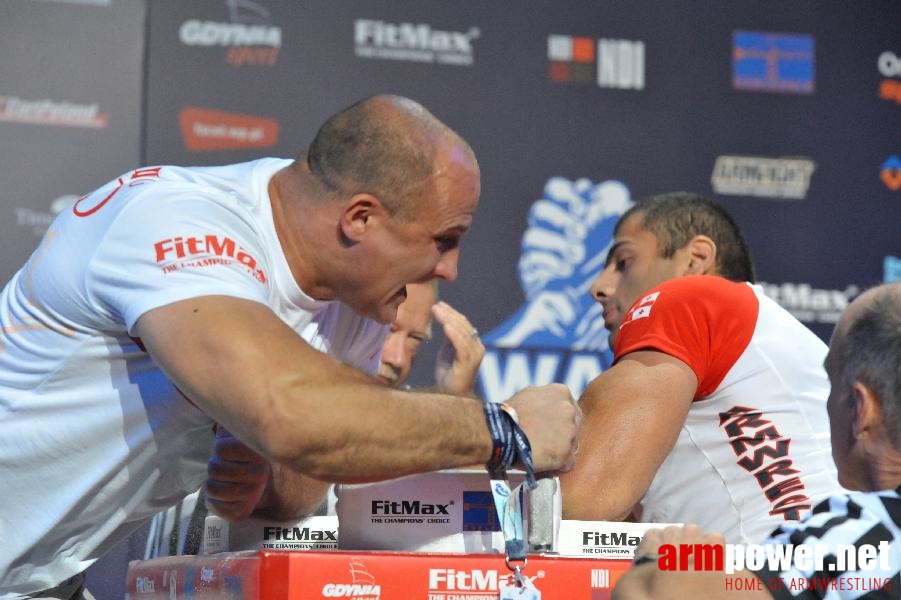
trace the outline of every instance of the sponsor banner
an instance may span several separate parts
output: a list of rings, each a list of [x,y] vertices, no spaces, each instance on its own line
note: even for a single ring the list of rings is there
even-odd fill
[[[257,600],[264,598],[282,598],[288,600],[308,600],[314,598],[344,598],[358,600],[386,600],[400,598],[407,600],[497,600],[500,591],[514,585],[515,573],[507,566],[503,554],[455,555],[426,553],[420,554],[392,552],[295,552],[261,551],[203,556],[183,556],[131,562],[128,569],[127,592],[132,600],[178,600],[205,595],[223,599]],[[541,594],[542,600],[609,600],[614,586],[631,565],[631,560],[598,559],[533,555],[522,568],[522,574]]]
[[[641,90],[645,88],[645,46],[643,41],[603,38],[597,39],[554,34],[548,36],[547,53],[549,64],[549,77],[552,81],[560,83],[593,83],[602,88]]]
[[[341,528],[339,547],[344,550],[388,550],[430,552],[504,552],[505,544],[487,473],[481,470],[446,470],[367,484],[336,486],[337,504],[336,509]],[[562,502],[558,485],[551,504],[542,514],[553,520],[550,525],[556,529],[562,516]],[[520,471],[510,471],[510,486],[522,484],[525,475]],[[526,492],[523,499],[523,514],[529,515],[530,497]],[[526,517],[523,531],[528,535],[529,523]]]
[[[562,520],[556,549],[560,555],[599,558],[632,559],[645,533],[650,529],[660,528],[677,524],[591,521]]]
[[[266,550],[319,551],[334,550],[338,549],[338,520],[336,516],[314,516],[291,522],[278,522],[252,517],[236,523],[232,523],[216,515],[209,515],[204,522],[203,554],[213,554],[230,551],[255,550],[259,549]]]
[[[880,178],[883,182],[890,190],[895,191],[901,190],[901,158],[897,155],[892,155],[885,160],[880,167]]]
[[[481,37],[481,30],[477,27],[471,27],[465,31],[455,31],[435,29],[430,24],[403,22],[395,23],[371,19],[357,19],[354,24],[355,55],[360,58],[405,61],[410,62],[433,63],[458,66],[472,66],[474,62],[474,42]]]
[[[800,94],[810,94],[814,92],[815,82],[815,44],[813,36],[750,31],[734,31],[733,36],[733,88],[741,90],[778,92]]]
[[[182,109],[179,116],[181,131],[185,146],[189,151],[199,152],[256,148],[268,148],[277,144],[279,136],[279,124],[276,120],[258,116],[227,112],[219,110],[194,107],[189,106]]]
[[[800,200],[806,197],[812,175],[816,166],[812,159],[801,157],[790,158],[786,157],[774,158],[751,156],[741,156],[725,155],[717,157],[711,177],[711,182],[715,193],[723,195],[734,195],[753,196],[778,199]]]
[[[108,127],[109,116],[101,111],[98,103],[83,104],[53,99],[26,99],[14,96],[0,96],[0,121],[55,126],[96,129]]]
[[[826,289],[818,289],[806,283],[778,283],[758,282],[766,294],[791,313],[798,320],[808,324],[836,324],[842,313],[853,299],[862,291],[859,286],[852,284],[847,286],[844,290]]]
[[[885,79],[882,80],[879,87],[879,97],[885,100],[893,101],[901,105],[901,57],[897,54],[891,51],[885,51],[878,57],[877,64],[879,72]]]
[[[502,323],[482,336],[487,351],[480,367],[478,384],[483,397],[492,401],[503,401],[526,386],[562,382],[578,397],[585,386],[611,364],[612,360],[600,305],[590,297],[589,288],[601,271],[613,239],[613,228],[620,217],[632,204],[629,189],[620,181],[604,181],[596,184],[588,179],[571,180],[553,176],[546,184],[541,198],[532,203],[528,216],[528,226],[523,236],[518,271],[525,300],[521,306],[514,308]]]
[[[179,41],[186,46],[202,48],[220,48],[224,50],[224,61],[233,67],[254,66],[272,67],[277,64],[282,44],[283,32],[281,27],[272,23],[270,11],[261,4],[248,0],[224,0],[223,5],[227,20],[211,20],[189,19],[181,23],[178,32]]]

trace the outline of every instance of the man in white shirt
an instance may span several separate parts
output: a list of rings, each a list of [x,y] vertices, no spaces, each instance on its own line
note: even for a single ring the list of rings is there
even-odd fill
[[[480,191],[479,165],[463,139],[414,101],[396,96],[377,96],[358,103],[325,121],[307,151],[294,160],[268,158],[236,165],[201,168],[159,166],[136,169],[87,194],[53,222],[39,248],[0,293],[0,478],[7,487],[0,501],[0,599],[62,595],[42,592],[70,581],[153,514],[175,503],[202,484],[217,422],[287,475],[341,482],[368,481],[489,461],[509,446],[486,425],[496,414],[476,398],[390,389],[351,365],[377,360],[383,325],[392,323],[409,283],[456,278],[460,241],[472,223]],[[525,389],[510,400],[530,441],[537,472],[571,468],[580,412],[564,386]]]

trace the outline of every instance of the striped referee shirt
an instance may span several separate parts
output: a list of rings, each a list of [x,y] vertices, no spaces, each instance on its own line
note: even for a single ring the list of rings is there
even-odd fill
[[[901,493],[900,487],[895,490],[866,493],[858,492],[832,497],[818,504],[807,518],[799,522],[786,523],[775,530],[763,545],[782,545],[793,547],[801,544],[814,547],[814,553],[822,551],[825,555],[819,567],[814,560],[808,569],[801,569],[790,563],[782,570],[771,570],[767,564],[755,574],[777,600],[808,599],[836,600],[841,599],[901,599]],[[872,568],[862,569],[857,558],[866,558],[868,550],[858,553],[865,545],[877,550],[876,557],[867,561]],[[887,556],[877,554],[881,542],[883,550],[888,543]]]

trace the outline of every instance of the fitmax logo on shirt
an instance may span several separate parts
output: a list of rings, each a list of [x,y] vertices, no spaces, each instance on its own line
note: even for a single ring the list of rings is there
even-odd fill
[[[230,237],[213,234],[207,234],[203,236],[178,236],[160,241],[154,244],[156,262],[162,265],[164,274],[184,268],[205,267],[220,264],[232,264],[236,263],[246,268],[260,283],[265,283],[267,278],[263,270],[259,267],[256,259]]]

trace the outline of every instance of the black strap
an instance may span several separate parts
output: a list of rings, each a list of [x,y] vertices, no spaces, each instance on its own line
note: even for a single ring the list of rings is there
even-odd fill
[[[199,554],[203,539],[204,527],[205,521],[208,511],[205,501],[205,490],[201,488],[193,511],[189,521],[186,533],[183,554],[188,555],[195,555]]]

